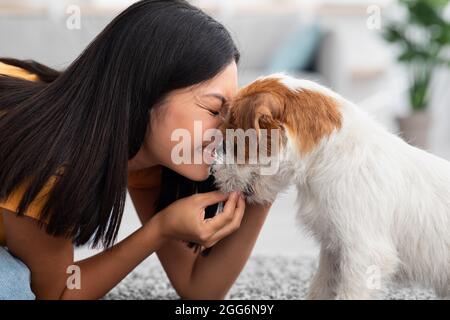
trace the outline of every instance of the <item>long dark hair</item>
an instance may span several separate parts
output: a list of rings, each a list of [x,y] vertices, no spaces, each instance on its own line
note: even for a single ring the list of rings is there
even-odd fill
[[[32,61],[4,59],[0,61],[21,67],[36,74],[40,81],[34,82],[0,75],[0,200],[4,199],[21,184],[26,182],[26,190],[18,208],[18,215],[22,215],[50,179],[56,178],[40,215],[40,221],[47,221],[45,228],[48,234],[73,238],[74,245],[82,245],[91,240],[93,247],[100,243],[107,247],[114,244],[124,209],[127,180],[127,161],[135,156],[142,144],[149,121],[150,109],[165,97],[170,91],[200,83],[215,76],[228,64],[239,59],[239,53],[228,32],[222,25],[202,11],[182,0],[144,0],[136,3],[121,13],[104,29],[66,70],[59,72]],[[164,182],[157,208],[162,208],[182,195],[177,190],[199,191],[197,187],[190,189],[194,183],[165,168],[162,179],[171,178],[172,189]],[[212,187],[210,178],[201,185]]]

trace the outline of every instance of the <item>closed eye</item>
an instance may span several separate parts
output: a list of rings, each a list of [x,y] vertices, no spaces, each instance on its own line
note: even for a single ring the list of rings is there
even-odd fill
[[[208,111],[211,115],[215,116],[219,116],[220,115],[220,111],[216,111],[200,103],[196,103],[198,106]]]

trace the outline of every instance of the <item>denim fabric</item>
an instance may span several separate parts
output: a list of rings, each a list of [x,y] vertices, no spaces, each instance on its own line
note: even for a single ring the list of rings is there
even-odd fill
[[[34,300],[35,296],[31,289],[31,273],[27,266],[21,261],[11,255],[5,247],[0,246],[0,300]]]

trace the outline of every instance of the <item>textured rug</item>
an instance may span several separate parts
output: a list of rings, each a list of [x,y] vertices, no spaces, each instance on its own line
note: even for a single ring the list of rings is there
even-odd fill
[[[308,257],[266,256],[257,255],[251,257],[229,293],[227,299],[237,299],[241,300],[254,299],[305,299],[310,280],[317,265],[316,259]],[[180,298],[172,287],[163,269],[156,260],[146,260],[105,297],[104,299],[178,299]],[[414,287],[402,287],[392,284],[383,292],[382,299],[437,299],[432,291]]]

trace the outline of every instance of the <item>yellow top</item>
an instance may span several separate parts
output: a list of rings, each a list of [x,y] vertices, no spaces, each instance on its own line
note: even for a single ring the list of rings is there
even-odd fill
[[[139,189],[148,189],[156,187],[160,184],[161,176],[161,165],[140,170],[129,172],[128,177],[128,187]],[[12,212],[16,212],[21,199],[26,189],[26,185],[16,188],[4,201],[0,201],[0,245],[5,247],[6,241],[5,232],[3,223],[2,208]],[[31,203],[25,212],[26,216],[36,219],[39,219],[40,212],[44,205],[52,184],[55,182],[56,177],[54,176],[44,187],[39,193],[37,197]],[[37,81],[40,79],[35,75],[30,73],[23,69],[0,62],[0,74],[2,74],[17,77],[32,81]]]
[[[37,75],[30,73],[27,71],[21,68],[0,62],[0,74],[16,77],[25,79],[26,80],[34,81],[38,81],[39,79]]]

